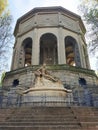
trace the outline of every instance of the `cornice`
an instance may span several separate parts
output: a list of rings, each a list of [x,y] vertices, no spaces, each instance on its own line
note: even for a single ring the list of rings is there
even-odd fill
[[[17,30],[19,26],[19,23],[23,20],[27,19],[35,15],[35,14],[39,15],[37,14],[51,13],[59,13],[60,11],[60,13],[72,18],[77,20],[77,22],[78,20],[80,25],[83,29],[85,34],[86,30],[85,27],[82,21],[80,16],[64,8],[60,6],[53,6],[51,7],[38,7],[31,10],[25,14],[17,20],[14,32],[14,35],[16,35]]]

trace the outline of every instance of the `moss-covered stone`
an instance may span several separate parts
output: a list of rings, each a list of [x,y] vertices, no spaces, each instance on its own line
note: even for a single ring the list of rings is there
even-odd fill
[[[49,65],[45,67],[49,70],[54,70],[52,71],[59,70],[64,70],[71,71],[73,74],[73,72],[78,73],[76,72],[80,73],[84,73],[90,75],[98,77],[96,76],[98,75],[96,75],[94,70],[90,70],[83,68],[71,66],[64,64],[60,65]],[[38,68],[42,66],[40,65],[32,65],[34,66],[30,66],[18,69],[11,71],[6,73],[6,76],[15,74],[24,73],[28,71],[34,71],[38,69]]]

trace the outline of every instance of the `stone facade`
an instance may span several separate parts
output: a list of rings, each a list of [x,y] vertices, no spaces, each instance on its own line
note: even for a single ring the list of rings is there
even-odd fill
[[[50,66],[47,66],[48,71],[53,75],[61,79],[61,81],[65,84],[67,84],[71,86],[72,84],[73,86],[78,85],[79,87],[79,78],[84,78],[86,80],[86,84],[89,85],[96,85],[98,84],[97,79],[97,77],[94,71],[92,70],[88,70],[81,68],[77,68],[66,65],[54,65]],[[16,78],[17,80],[18,78],[20,87],[21,85],[25,87],[27,87],[29,86],[25,84],[32,84],[34,80],[34,71],[40,66],[36,66],[36,65],[32,67],[28,67],[15,70],[8,72],[6,74],[4,81],[7,81],[5,82],[4,82],[4,86],[7,87],[9,83],[9,86],[13,86],[13,82]]]
[[[94,71],[92,70],[83,69],[83,68],[74,67],[66,65],[50,65],[52,66],[47,66],[47,69],[50,73],[52,75],[59,78],[62,82],[63,83],[65,88],[71,89],[74,96],[80,98],[82,100],[83,97],[84,99],[84,93],[86,90],[88,94],[89,91],[94,100],[95,98],[94,105],[97,106],[98,104],[98,103],[96,99],[98,95],[98,79]],[[38,69],[39,66],[34,66],[32,67],[23,68],[16,70],[14,70],[10,72],[6,73],[6,76],[4,80],[4,88],[8,89],[11,88],[17,89],[17,87],[21,87],[21,88],[25,89],[29,88],[33,86],[35,76],[34,75],[35,70]],[[14,85],[14,81],[17,80],[20,82],[18,84]],[[84,83],[81,83],[82,81]],[[9,83],[9,87],[8,85]],[[81,82],[80,81],[81,79]]]

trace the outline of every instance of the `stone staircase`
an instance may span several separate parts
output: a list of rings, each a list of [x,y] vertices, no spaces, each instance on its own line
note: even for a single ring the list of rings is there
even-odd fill
[[[74,115],[76,115],[77,119],[80,123],[83,129],[84,128],[88,130],[98,130],[98,108],[92,107],[74,107],[72,108],[74,112]]]
[[[55,130],[53,129],[60,130],[98,130],[98,108],[84,107],[45,107],[39,106],[41,107],[26,107],[14,108],[4,109],[0,109],[0,130]]]

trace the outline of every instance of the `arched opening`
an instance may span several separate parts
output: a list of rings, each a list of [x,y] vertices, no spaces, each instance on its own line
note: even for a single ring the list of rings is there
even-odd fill
[[[28,66],[31,65],[32,57],[32,39],[31,38],[27,38],[23,41],[24,53],[24,66]]]
[[[80,57],[78,46],[76,40],[70,36],[67,36],[65,39],[65,50],[66,60],[66,64],[73,66],[81,66]]]
[[[57,40],[56,36],[50,33],[45,33],[47,34],[42,35],[40,39],[40,64],[44,64],[42,63],[49,64],[57,64],[58,63],[57,48]]]

